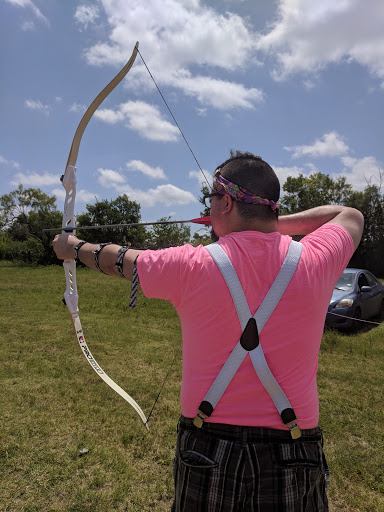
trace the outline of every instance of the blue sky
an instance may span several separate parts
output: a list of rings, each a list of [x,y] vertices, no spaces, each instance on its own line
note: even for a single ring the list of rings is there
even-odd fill
[[[137,0],[0,0],[0,195],[14,190],[19,182],[26,187],[38,187],[48,194],[56,195],[58,208],[62,209],[64,192],[59,179],[64,170],[73,136],[86,107],[127,61],[137,40],[141,52],[207,176],[227,157],[231,148],[249,151],[260,155],[273,166],[283,184],[287,177],[319,171],[335,176],[345,175],[355,189],[363,189],[367,182],[378,183],[384,160],[383,136],[384,60],[384,2],[379,0]],[[77,163],[77,213],[85,211],[85,204],[104,199],[113,199],[123,192],[141,204],[142,219],[148,221],[170,215],[179,220],[198,216],[201,208],[197,200],[203,178],[193,158],[173,123],[139,56],[133,68],[98,110],[84,133]]]

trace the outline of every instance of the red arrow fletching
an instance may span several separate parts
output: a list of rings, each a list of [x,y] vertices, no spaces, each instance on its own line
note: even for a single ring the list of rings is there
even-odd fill
[[[210,226],[211,224],[210,216],[207,216],[199,218],[191,219],[190,222],[200,224],[206,225]]]

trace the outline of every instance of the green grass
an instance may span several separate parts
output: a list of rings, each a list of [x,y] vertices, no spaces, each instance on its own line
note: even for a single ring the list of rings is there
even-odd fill
[[[331,490],[333,506],[331,510],[379,512],[384,511],[384,402],[382,396],[384,380],[384,325],[374,328],[368,328],[354,335],[343,335],[335,331],[326,331],[323,338],[323,343],[319,361],[318,381],[320,402],[320,420],[326,441],[325,448],[333,479]]]
[[[0,353],[1,375],[0,424],[0,511],[54,512],[169,511],[173,494],[172,465],[179,411],[179,394],[181,378],[181,352],[151,418],[149,435],[145,430],[136,412],[102,382],[82,356],[66,309],[61,302],[64,285],[61,267],[27,268],[2,264],[0,268]],[[318,379],[321,409],[321,423],[325,436],[325,448],[332,475],[330,494],[332,511],[384,512],[383,400],[384,354],[383,326],[352,335],[345,335],[332,331],[325,332],[320,358]],[[78,273],[81,320],[88,345],[101,367],[138,402],[148,414],[181,340],[180,323],[172,306],[165,302],[147,299],[140,293],[136,310],[128,310],[129,283],[101,275],[81,268]],[[89,450],[83,456],[79,450]]]

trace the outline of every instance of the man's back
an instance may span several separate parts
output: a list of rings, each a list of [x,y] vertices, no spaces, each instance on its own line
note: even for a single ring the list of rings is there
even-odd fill
[[[261,333],[260,342],[272,372],[292,403],[302,428],[312,428],[318,425],[318,404],[316,384],[317,358],[327,309],[334,285],[353,253],[353,243],[348,233],[341,226],[328,224],[302,240],[303,252],[298,268],[285,294]],[[233,302],[225,282],[211,257],[203,247],[184,246],[155,253],[148,251],[139,256],[138,265],[143,290],[146,295],[171,300],[178,312],[182,323],[184,360],[181,399],[183,416],[194,417],[197,408],[241,335],[241,329]],[[248,231],[233,233],[222,238],[218,241],[231,260],[240,280],[252,313],[256,311],[276,276],[285,257],[291,238],[277,233],[263,233]],[[228,423],[275,428],[282,428],[281,420],[269,396],[261,384],[248,356],[219,402],[210,420],[219,423]]]

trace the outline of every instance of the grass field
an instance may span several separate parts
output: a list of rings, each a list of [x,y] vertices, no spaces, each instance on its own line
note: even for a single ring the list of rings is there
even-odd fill
[[[61,299],[64,287],[62,267],[32,268],[12,266],[2,263],[0,267],[0,342],[1,386],[0,413],[0,512],[51,512],[170,511],[173,489],[171,472],[179,408],[179,393],[181,377],[181,352],[150,420],[150,433],[146,432],[136,412],[104,384],[86,362],[76,341],[70,319]],[[332,475],[330,494],[331,511],[384,512],[384,411],[382,394],[384,382],[384,325],[346,336],[333,331],[325,332],[320,357],[318,378],[321,422],[325,437],[325,448]],[[80,314],[87,343],[101,367],[139,403],[148,414],[181,340],[179,320],[172,306],[162,301],[147,300],[140,293],[136,310],[128,310],[129,283],[98,274],[81,268],[77,273],[80,296]]]

